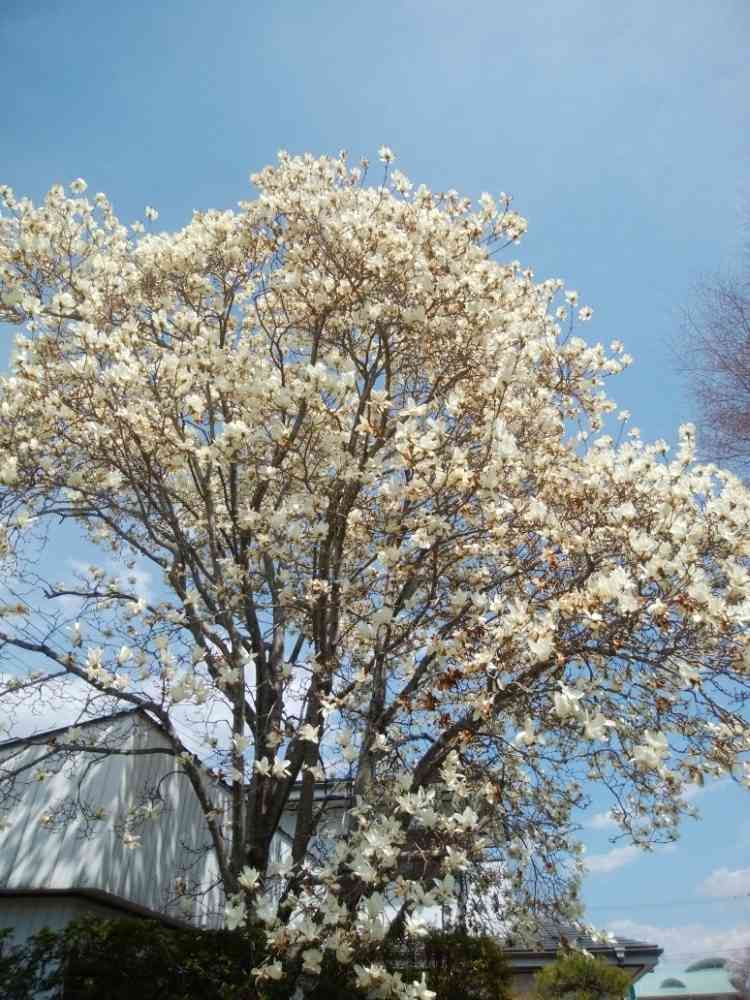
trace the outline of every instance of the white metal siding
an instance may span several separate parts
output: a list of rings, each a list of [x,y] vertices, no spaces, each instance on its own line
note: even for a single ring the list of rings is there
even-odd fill
[[[0,889],[60,889],[83,888],[101,890],[164,913],[178,873],[205,888],[218,881],[218,870],[203,812],[186,776],[176,772],[174,757],[160,754],[137,756],[114,755],[102,758],[81,754],[45,781],[30,783],[8,818],[8,827],[0,836]],[[162,813],[139,829],[143,845],[133,851],[126,848],[114,828],[138,802],[143,789],[158,785],[163,801]],[[75,793],[104,808],[106,817],[89,837],[80,818],[66,824],[63,829],[46,829],[40,821],[41,817]],[[167,746],[166,738],[148,721],[133,716],[105,725],[121,727],[122,747]],[[202,926],[218,926],[222,923],[223,896],[216,886],[202,898],[192,919]],[[37,760],[47,749],[41,745],[15,749],[15,765]],[[209,791],[215,801],[227,793],[215,783]]]
[[[167,913],[205,927],[222,927],[224,904],[217,863],[202,808],[186,776],[176,769],[174,757],[164,754],[118,755],[100,756],[77,752],[64,764],[41,760],[50,748],[44,741],[0,747],[0,782],[4,769],[31,765],[23,774],[19,800],[7,816],[7,827],[0,831],[0,889],[7,891],[66,890],[98,890],[158,913]],[[46,924],[58,928],[83,911],[96,912],[97,902],[66,897],[13,897],[0,895],[0,926],[9,926],[17,919],[22,920],[24,938]],[[169,747],[168,741],[157,725],[136,713],[84,726],[87,741],[107,733],[112,745],[124,750]],[[134,850],[125,848],[118,827],[146,789],[158,787],[163,805],[160,815],[138,829],[142,845]],[[47,828],[40,819],[75,797],[104,810],[106,817],[87,831],[80,815],[59,827]],[[175,907],[175,877],[185,875],[190,885],[204,887],[190,915]],[[273,840],[271,854],[273,861],[287,856],[296,816],[292,810],[282,818],[281,831]],[[228,811],[229,793],[225,786],[206,778],[206,789],[213,804]],[[53,773],[41,781],[32,780],[39,765]]]

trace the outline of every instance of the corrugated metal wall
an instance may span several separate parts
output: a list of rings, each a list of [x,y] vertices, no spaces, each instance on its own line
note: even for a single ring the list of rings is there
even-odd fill
[[[155,910],[185,917],[175,904],[175,877],[184,876],[190,885],[207,890],[196,903],[192,919],[201,926],[221,926],[224,899],[218,885],[218,869],[201,807],[186,777],[177,771],[173,757],[161,754],[99,756],[78,754],[56,771],[52,760],[35,765],[48,750],[45,745],[21,746],[17,744],[3,753],[1,766],[17,768],[28,765],[19,800],[11,810],[6,830],[0,834],[0,889],[99,889]],[[100,724],[114,744],[124,749],[169,745],[157,727],[136,714]],[[146,795],[158,792],[162,806],[158,816],[132,828],[141,835],[141,846],[130,851],[123,843],[122,833],[128,810],[141,804]],[[82,816],[64,812],[73,795],[83,804],[104,809],[104,819],[87,823]],[[209,792],[215,801],[227,792],[214,782]],[[41,780],[32,780],[38,766],[53,773]],[[6,901],[0,899],[0,921]],[[88,739],[92,727],[85,727]],[[54,818],[45,826],[46,816]]]
[[[219,884],[219,871],[202,809],[189,782],[169,754],[102,755],[66,751],[64,731],[0,745],[0,806],[11,804],[0,827],[0,891],[0,927],[17,925],[23,938],[44,926],[60,927],[82,912],[120,913],[92,900],[55,896],[8,896],[8,892],[99,890],[152,911],[191,921],[199,927],[223,926],[224,895]],[[83,726],[86,742],[132,751],[170,746],[157,724],[139,713],[127,713]],[[131,850],[122,842],[129,812],[149,798],[159,800],[160,811],[153,819],[129,825],[140,837],[140,846]],[[288,856],[296,817],[293,801],[271,846],[272,860]],[[205,777],[205,787],[213,804],[221,809],[230,805],[227,787]],[[177,877],[185,879],[194,901],[190,910],[183,909],[174,889]],[[327,822],[340,825],[343,802],[334,802]],[[91,818],[96,809],[103,811],[100,819]],[[15,786],[8,778],[15,771]]]

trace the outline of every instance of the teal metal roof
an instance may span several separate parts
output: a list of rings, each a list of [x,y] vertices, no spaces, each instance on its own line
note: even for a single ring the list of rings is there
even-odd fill
[[[710,957],[690,963],[686,966],[660,963],[654,970],[641,978],[634,986],[637,1000],[648,998],[670,998],[717,997],[736,996],[736,991],[730,982],[725,959],[716,957]]]

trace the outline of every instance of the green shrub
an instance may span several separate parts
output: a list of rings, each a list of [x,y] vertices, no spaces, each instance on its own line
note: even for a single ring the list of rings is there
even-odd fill
[[[73,922],[62,932],[42,931],[22,946],[0,951],[0,994],[4,1000],[26,1000],[42,989],[48,990],[50,1000],[180,1000],[261,1000],[249,971],[261,958],[261,943],[257,934],[247,932],[207,931],[169,928],[155,921],[140,919],[102,920],[86,917]]]
[[[627,994],[630,978],[626,972],[600,959],[596,959],[579,952],[570,952],[562,955],[535,976],[535,997],[539,1000],[622,1000]]]

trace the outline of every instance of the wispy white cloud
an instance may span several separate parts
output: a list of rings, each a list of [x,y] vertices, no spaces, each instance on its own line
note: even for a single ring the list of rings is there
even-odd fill
[[[633,845],[628,845],[620,847],[616,847],[604,853],[590,855],[585,860],[585,866],[588,872],[594,874],[600,874],[612,872],[634,861],[642,854],[641,850]]]
[[[616,828],[617,824],[610,810],[594,814],[590,819],[585,822],[584,827],[595,830],[604,830]]]
[[[593,854],[585,858],[584,864],[589,874],[605,874],[619,869],[641,858],[650,853],[662,853],[676,851],[676,845],[672,844],[661,845],[650,851],[646,851],[631,844],[626,846],[614,847],[603,853]]]
[[[738,924],[733,927],[721,929],[701,923],[664,926],[640,922],[630,919],[612,920],[606,928],[617,935],[633,938],[657,945],[665,950],[661,962],[675,961],[686,965],[692,960],[715,955],[727,957],[735,957],[743,952],[750,944],[750,923]]]
[[[697,890],[701,895],[713,898],[724,898],[750,894],[750,867],[746,868],[730,869],[726,867],[721,867],[713,870],[698,886]]]
[[[710,781],[706,784],[702,785],[696,784],[691,784],[687,786],[683,794],[684,799],[688,802],[692,802],[701,797],[707,793],[712,792],[730,787],[732,782],[727,778],[723,778],[718,780]]]

